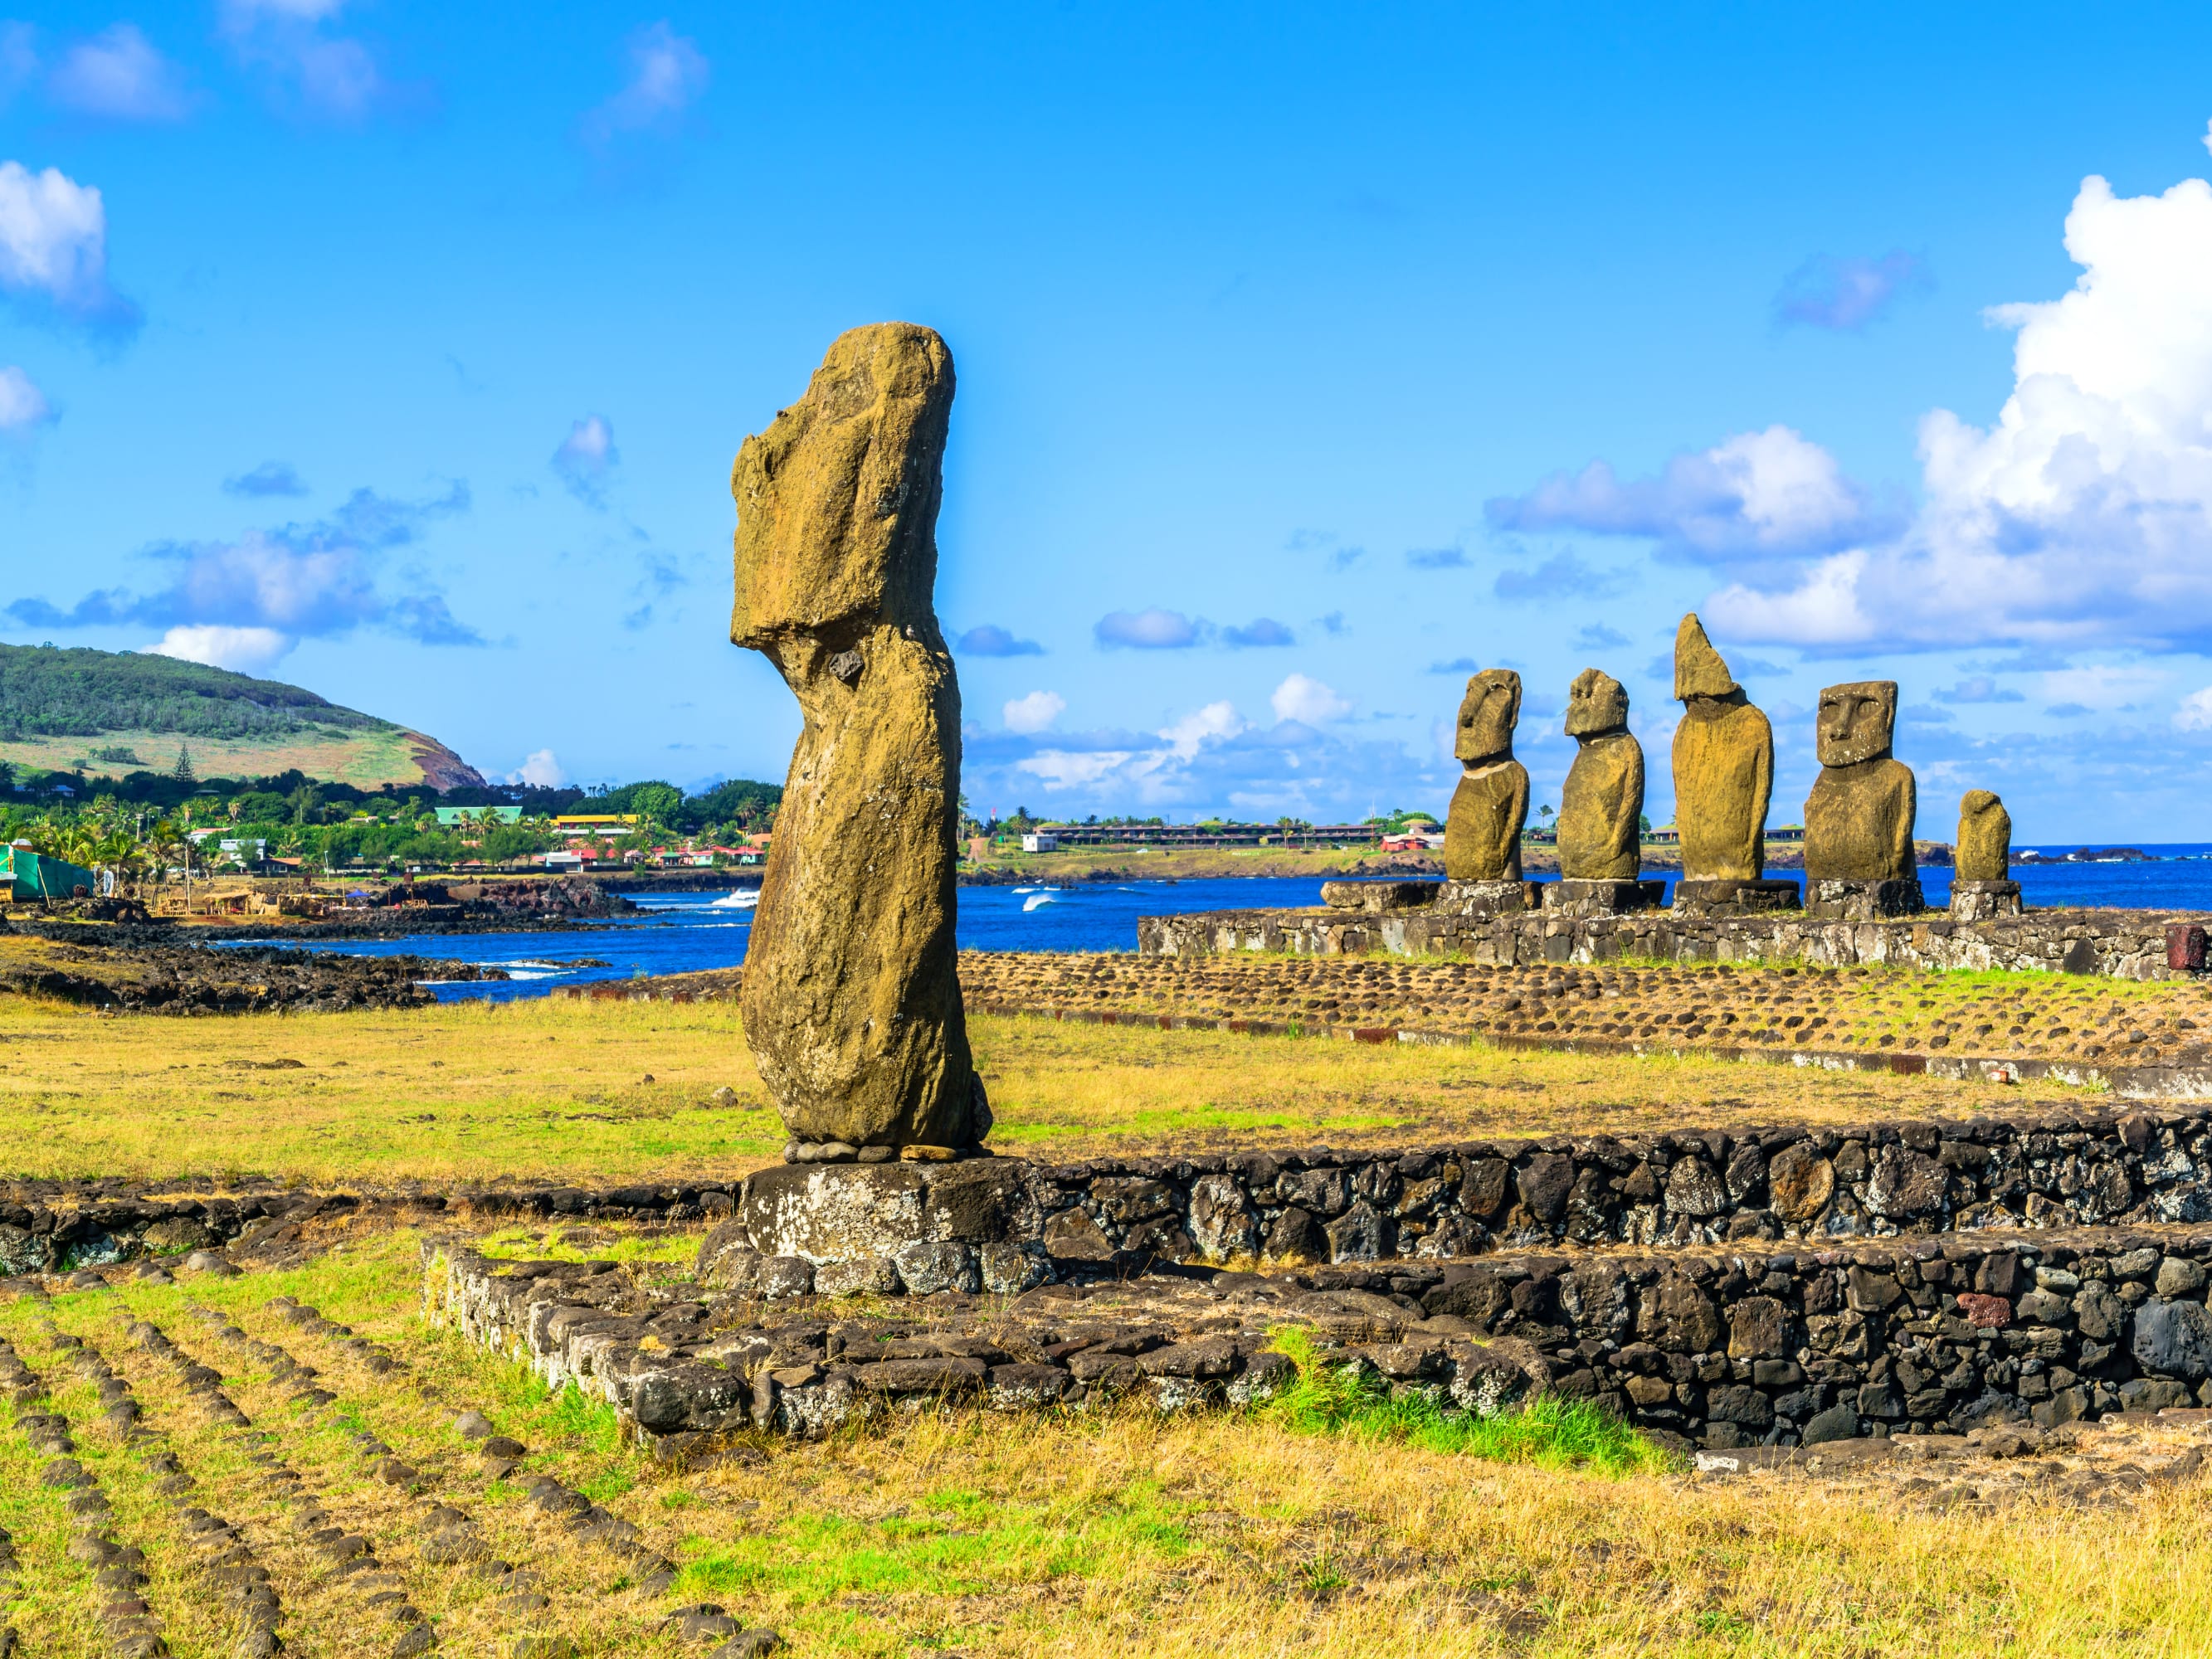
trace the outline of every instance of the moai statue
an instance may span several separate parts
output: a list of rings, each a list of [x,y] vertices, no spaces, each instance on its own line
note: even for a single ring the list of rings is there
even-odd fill
[[[1805,806],[1805,863],[1808,904],[1823,916],[1853,920],[1909,914],[1923,908],[1913,849],[1917,787],[1912,772],[1892,757],[1899,689],[1894,682],[1864,682],[1827,687],[1820,695],[1817,737],[1821,771]]]
[[[1629,699],[1621,683],[1594,668],[1584,670],[1572,683],[1564,729],[1579,745],[1563,789],[1558,822],[1558,854],[1561,878],[1565,880],[1634,882],[1641,866],[1641,818],[1644,792],[1644,762],[1639,742],[1627,729]]]
[[[1765,714],[1751,702],[1692,612],[1678,625],[1674,659],[1674,695],[1684,706],[1673,742],[1672,764],[1681,870],[1674,891],[1674,908],[1686,914],[1722,915],[1797,906],[1800,889],[1793,880],[1765,878],[1764,830],[1771,799],[1774,760],[1772,730]]]
[[[744,1036],[792,1138],[786,1158],[797,1164],[951,1158],[977,1146],[991,1120],[971,1057],[956,966],[955,808],[958,795],[960,704],[954,666],[933,608],[942,459],[955,387],[945,343],[928,328],[887,323],[849,331],[834,343],[803,396],[740,448],[731,482],[738,511],[732,641],[766,654],[798,699],[803,717],[751,933],[741,1001]]]
[[[2008,878],[2011,820],[1999,796],[1984,789],[1967,792],[1961,799],[1950,902],[1954,920],[1977,921],[2021,913],[2020,885]]]
[[[1513,757],[1512,741],[1522,694],[1517,672],[1492,668],[1470,678],[1459,714],[1454,750],[1464,769],[1448,812],[1445,853],[1447,884],[1474,884],[1486,890],[1475,902],[1488,907],[1528,908],[1522,880],[1521,841],[1530,791],[1526,769]],[[1514,884],[1516,892],[1505,892],[1501,884]]]

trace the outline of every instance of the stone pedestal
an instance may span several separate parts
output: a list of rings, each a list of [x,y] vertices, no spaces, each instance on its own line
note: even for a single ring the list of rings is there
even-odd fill
[[[1977,921],[2021,915],[2024,911],[2020,884],[2010,880],[1954,880],[1950,891],[1949,913],[1954,921]]]
[[[1523,914],[1540,908],[1539,890],[1543,884],[1531,880],[1461,881],[1449,879],[1441,884],[1431,908],[1436,914],[1480,918]]]
[[[1680,880],[1675,884],[1671,908],[1675,914],[1687,919],[1722,918],[1800,908],[1802,902],[1799,884],[1794,880],[1780,878],[1708,878]]]
[[[943,1164],[822,1164],[773,1166],[746,1178],[736,1218],[763,1256],[798,1256],[819,1264],[892,1256],[908,1244],[958,1243],[973,1246],[1034,1236],[1042,1224],[1022,1184],[1024,1165],[1014,1160],[980,1159]]]
[[[1576,918],[1604,917],[1657,908],[1662,904],[1665,890],[1664,882],[1629,879],[1564,879],[1540,884],[1541,905],[1547,915]]]
[[[1853,921],[1885,920],[1917,915],[1927,908],[1920,883],[1916,879],[1863,881],[1824,879],[1808,880],[1806,910],[1809,919]]]
[[[1324,883],[1322,889],[1322,902],[1334,908],[1364,914],[1378,914],[1429,908],[1434,903],[1445,884],[1431,880],[1403,881],[1335,881]]]

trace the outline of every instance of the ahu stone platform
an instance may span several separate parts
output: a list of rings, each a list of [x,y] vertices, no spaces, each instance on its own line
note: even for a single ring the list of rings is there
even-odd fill
[[[1139,948],[1143,954],[1186,956],[1243,951],[1454,957],[1496,966],[1601,963],[1624,957],[1655,961],[1801,963],[1827,966],[1871,964],[1966,969],[2047,970],[2145,980],[2196,976],[2203,969],[2173,965],[2187,957],[2193,932],[2198,963],[2212,915],[2125,909],[2043,909],[1978,921],[1959,921],[1942,914],[1882,920],[1825,920],[1793,909],[1728,916],[1680,915],[1666,908],[1608,915],[1577,915],[1548,909],[1468,915],[1419,907],[1353,912],[1333,908],[1206,912],[1139,918]]]

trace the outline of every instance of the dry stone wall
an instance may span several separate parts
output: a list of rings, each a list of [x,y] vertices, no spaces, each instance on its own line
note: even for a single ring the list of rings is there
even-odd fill
[[[1454,955],[1493,966],[1604,962],[1626,957],[1662,961],[1802,962],[1828,966],[1885,963],[1906,967],[2062,971],[2142,980],[2191,976],[2168,965],[2168,928],[2212,926],[2208,915],[2119,909],[2051,909],[1970,923],[1936,917],[1866,921],[1821,921],[1795,911],[1727,917],[1686,918],[1662,910],[1603,917],[1574,917],[1547,911],[1477,917],[1410,908],[1393,914],[1354,914],[1335,909],[1243,910],[1140,918],[1138,948],[1147,955],[1194,955],[1243,951],[1332,954]]]

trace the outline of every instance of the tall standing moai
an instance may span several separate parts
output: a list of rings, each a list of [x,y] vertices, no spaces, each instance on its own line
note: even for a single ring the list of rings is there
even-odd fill
[[[1449,807],[1444,857],[1446,881],[1438,905],[1468,914],[1533,908],[1532,884],[1522,880],[1521,848],[1529,797],[1528,775],[1511,750],[1522,699],[1521,678],[1510,670],[1490,669],[1470,678],[1458,714],[1454,750],[1464,770]]]
[[[744,1034],[792,1138],[785,1155],[791,1163],[884,1162],[902,1156],[948,1159],[978,1146],[992,1119],[972,1060],[956,968],[955,811],[958,795],[960,703],[954,667],[933,608],[942,463],[955,385],[946,344],[929,328],[885,323],[849,331],[833,343],[803,396],[740,448],[731,480],[738,511],[732,641],[767,655],[799,702],[803,716],[751,932],[741,1000]]]
[[[1805,806],[1805,865],[1808,909],[1826,919],[1863,920],[1913,914],[1925,907],[1915,862],[1913,836],[1917,804],[1914,774],[1892,757],[1899,690],[1895,682],[1864,682],[1831,686],[1820,693],[1817,736],[1821,771]]]
[[[1583,671],[1571,684],[1564,732],[1577,739],[1577,751],[1563,788],[1557,827],[1559,880],[1542,888],[1546,908],[1574,915],[1604,915],[1650,908],[1663,895],[1663,883],[1639,881],[1645,770],[1641,744],[1628,729],[1629,698],[1620,682],[1593,667]]]
[[[1765,878],[1765,825],[1770,806],[1774,765],[1773,736],[1767,717],[1750,700],[1707,636],[1698,617],[1691,612],[1678,625],[1674,659],[1674,696],[1684,705],[1672,746],[1672,766],[1681,872],[1674,889],[1674,907],[1684,914],[1714,916],[1794,907],[1800,902],[1796,882]]]
[[[2022,913],[2020,885],[2009,878],[2010,817],[2000,798],[1990,791],[1977,789],[1967,792],[1961,799],[1949,908],[1954,920],[1978,921]]]

